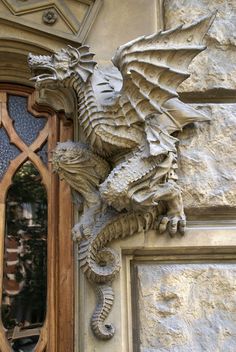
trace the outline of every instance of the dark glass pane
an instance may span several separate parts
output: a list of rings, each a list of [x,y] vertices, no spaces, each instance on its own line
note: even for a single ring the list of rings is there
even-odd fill
[[[39,173],[31,162],[27,161],[15,174],[12,185],[7,193],[6,208],[5,247],[4,270],[2,302],[2,322],[7,331],[6,333],[9,341],[14,351],[32,351],[38,340],[41,328],[45,319],[46,309],[46,278],[47,269],[46,265],[47,231],[47,198],[46,191],[41,182],[41,178]]]
[[[10,161],[15,159],[20,153],[20,152],[12,143],[11,145],[7,134],[4,128],[0,128],[0,179],[2,178],[8,167]]]
[[[37,152],[38,155],[44,163],[45,164],[49,163],[48,162],[48,145],[46,142],[41,149]]]
[[[14,126],[17,133],[26,144],[29,145],[35,140],[41,130],[42,130],[46,123],[46,118],[33,117],[27,110],[27,98],[20,96],[8,95],[8,109],[10,117],[15,121]]]

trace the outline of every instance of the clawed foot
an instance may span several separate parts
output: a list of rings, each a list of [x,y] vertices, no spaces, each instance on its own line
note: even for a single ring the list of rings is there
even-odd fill
[[[179,215],[173,216],[167,215],[163,215],[158,218],[156,227],[159,232],[162,233],[166,231],[170,234],[171,238],[172,237],[176,234],[179,233],[183,236],[185,232],[186,226],[186,220],[185,215]]]

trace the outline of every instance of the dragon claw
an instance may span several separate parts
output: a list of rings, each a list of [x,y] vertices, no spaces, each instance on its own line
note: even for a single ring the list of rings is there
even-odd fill
[[[167,231],[171,237],[175,236],[178,233],[183,236],[185,232],[186,224],[186,220],[184,215],[178,215],[172,216],[174,215],[168,216],[170,215],[163,215],[165,216],[161,216],[158,218],[156,228],[159,232],[161,234]]]

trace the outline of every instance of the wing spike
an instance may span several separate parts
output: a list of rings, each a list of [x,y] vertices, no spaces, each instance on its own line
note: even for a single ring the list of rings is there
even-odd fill
[[[146,36],[147,41],[148,40],[154,40],[158,39],[162,32],[161,29],[159,32],[151,34],[152,35]]]
[[[163,37],[164,36],[168,36],[172,34],[173,33],[179,32],[181,29],[182,31],[182,29],[184,25],[182,24],[181,24],[176,27],[166,30],[161,32],[161,36]]]
[[[116,145],[123,145],[127,142],[130,146],[139,143],[136,136],[132,136],[133,129],[126,128],[132,124],[134,128],[140,128],[139,133],[143,133],[143,124],[148,116],[153,115],[160,126],[167,133],[172,133],[181,129],[185,125],[195,121],[204,121],[208,119],[193,108],[181,102],[178,98],[177,89],[180,84],[189,77],[188,67],[194,57],[207,48],[202,41],[206,32],[210,27],[216,14],[212,16],[207,16],[196,22],[190,25],[184,25],[182,24],[175,28],[145,36],[140,37],[118,48],[113,60],[114,65],[120,70],[123,78],[123,86],[115,103],[102,111],[102,126],[104,126],[103,132],[106,135],[107,141],[111,140]],[[107,90],[110,88],[105,86],[101,88]],[[112,128],[112,119],[113,125],[116,129]]]
[[[185,70],[188,68],[189,64],[196,55],[202,51],[206,49],[206,46],[200,45],[202,46],[183,47],[161,48],[158,51],[153,49],[147,48],[141,52],[136,50],[131,53],[127,54],[120,62],[120,69],[124,75],[127,69],[127,65],[133,62],[137,61],[145,63],[151,63],[156,65],[160,67],[162,66],[171,67],[172,63],[175,67],[176,70],[179,62],[174,62],[173,58],[177,60],[180,55],[186,57],[186,66],[181,65],[181,70]]]
[[[196,36],[196,40],[200,43],[203,39],[205,35],[209,30],[217,14],[217,12],[216,10],[213,14],[209,15],[208,15],[197,21],[196,22],[189,25],[183,27],[183,30],[187,32],[195,32],[191,34],[193,34]]]

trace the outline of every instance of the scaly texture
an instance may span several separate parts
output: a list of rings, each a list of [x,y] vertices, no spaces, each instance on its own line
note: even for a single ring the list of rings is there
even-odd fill
[[[112,85],[109,75],[103,74],[99,71],[87,46],[82,46],[77,49],[69,46],[51,56],[29,56],[29,64],[36,73],[36,86],[38,90],[50,90],[60,89],[60,92],[71,92],[72,99],[76,94],[79,125],[88,146],[70,144],[58,146],[54,154],[54,167],[59,173],[84,199],[84,208],[79,223],[73,228],[73,238],[79,242],[79,255],[81,268],[90,281],[94,283],[97,294],[97,306],[93,315],[91,324],[94,334],[100,339],[110,339],[114,334],[114,328],[103,324],[112,306],[113,298],[111,284],[119,270],[119,257],[112,249],[104,247],[112,240],[132,235],[141,231],[153,228],[157,216],[161,215],[158,225],[159,232],[168,231],[171,236],[177,232],[184,233],[186,223],[181,194],[181,190],[176,183],[177,154],[176,145],[178,139],[171,135],[177,131],[181,131],[184,126],[196,121],[205,121],[209,119],[193,108],[183,103],[178,99],[177,88],[188,76],[187,68],[195,56],[205,49],[202,40],[212,21],[213,17],[207,17],[189,26],[182,26],[166,31],[161,31],[150,36],[141,37],[122,46],[118,49],[113,60],[114,65],[120,70],[123,81],[122,89],[118,90]]]
[[[114,293],[111,287],[107,285],[96,285],[97,304],[91,319],[91,327],[93,332],[98,338],[103,340],[107,340],[114,336],[115,330],[112,324],[105,324],[104,326],[104,321],[108,315],[113,305],[114,299]]]
[[[95,335],[101,339],[110,339],[116,331],[112,325],[103,324],[108,315],[112,307],[114,298],[114,294],[110,283],[114,280],[120,269],[120,264],[119,255],[113,250],[104,246],[112,240],[126,237],[142,231],[147,231],[155,227],[156,219],[156,207],[145,214],[141,213],[114,214],[114,211],[108,210],[97,222],[93,232],[89,236],[80,232],[80,228],[76,225],[73,230],[73,234],[79,243],[79,259],[81,268],[90,282],[96,283],[95,290],[97,298],[97,304],[91,319],[91,327]]]

